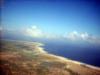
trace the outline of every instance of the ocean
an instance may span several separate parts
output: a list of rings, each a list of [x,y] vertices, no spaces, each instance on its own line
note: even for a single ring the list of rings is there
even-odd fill
[[[80,44],[82,45],[71,44],[63,42],[56,42],[48,41],[50,42],[45,42],[44,49],[49,53],[57,55],[62,56],[66,58],[68,58],[72,60],[74,60],[88,64],[93,65],[99,67],[100,67],[100,47],[99,46],[91,45],[84,45]]]

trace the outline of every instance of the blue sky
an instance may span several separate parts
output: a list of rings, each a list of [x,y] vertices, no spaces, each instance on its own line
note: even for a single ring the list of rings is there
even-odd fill
[[[63,34],[71,32],[75,31],[78,31],[79,33],[83,32],[87,32],[88,33],[96,36],[100,36],[100,31],[99,33],[100,25],[100,6],[97,0],[4,0],[2,8],[2,24],[5,28],[10,29],[14,29],[19,30],[25,28],[29,28],[33,26],[37,26],[38,27],[42,30],[47,33],[52,33],[60,35],[65,35]]]

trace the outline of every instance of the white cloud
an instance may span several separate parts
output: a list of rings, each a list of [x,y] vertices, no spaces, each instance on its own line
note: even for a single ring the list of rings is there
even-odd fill
[[[0,31],[4,30],[2,29],[4,28],[0,26]]]
[[[65,38],[69,40],[76,41],[86,41],[92,43],[97,43],[98,44],[99,43],[100,45],[100,37],[98,37],[91,35],[86,32],[82,33],[78,33],[77,31],[73,31],[73,32],[66,34]]]
[[[90,35],[87,33],[83,33],[81,34],[80,35],[81,39],[82,39],[88,42],[93,43],[99,43],[100,45],[100,37],[95,37],[97,36]]]
[[[91,43],[95,43],[100,44],[100,37],[92,36],[93,35],[88,35],[85,39],[85,41],[87,41]]]
[[[34,25],[35,26],[33,26],[29,28],[25,29],[24,34],[28,36],[30,36],[34,38],[34,37],[37,38],[42,38],[55,39],[59,38],[60,36],[57,35],[53,33],[48,33],[46,32]]]
[[[71,32],[66,35],[65,34],[65,38],[69,39],[73,41],[78,40],[79,36],[79,33],[76,31],[72,31],[74,32]]]
[[[84,32],[86,33],[81,33],[80,36],[83,40],[85,40],[89,37],[88,33]]]
[[[42,31],[43,30],[41,30],[36,26],[32,26],[31,28],[27,28],[26,31],[25,29],[26,35],[34,37],[39,37],[37,38],[42,37],[44,36],[44,35]]]

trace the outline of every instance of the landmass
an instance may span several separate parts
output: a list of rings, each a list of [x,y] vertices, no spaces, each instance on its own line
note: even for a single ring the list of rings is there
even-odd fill
[[[49,53],[45,51],[46,50],[42,47],[43,45],[42,43],[34,42],[23,41],[7,40],[1,40],[0,53],[0,74],[3,75],[100,75],[100,68],[98,67],[93,66],[79,62],[78,61],[70,60],[70,59],[55,55]]]

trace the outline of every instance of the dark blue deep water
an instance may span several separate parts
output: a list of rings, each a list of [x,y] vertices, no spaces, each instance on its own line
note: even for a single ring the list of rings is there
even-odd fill
[[[85,45],[81,44],[76,44],[78,45],[69,43],[61,42],[45,42],[45,46],[44,47],[47,52],[57,55],[61,56],[74,60],[78,61],[92,65],[100,67],[100,47],[96,45],[88,44],[89,45],[83,44]]]

